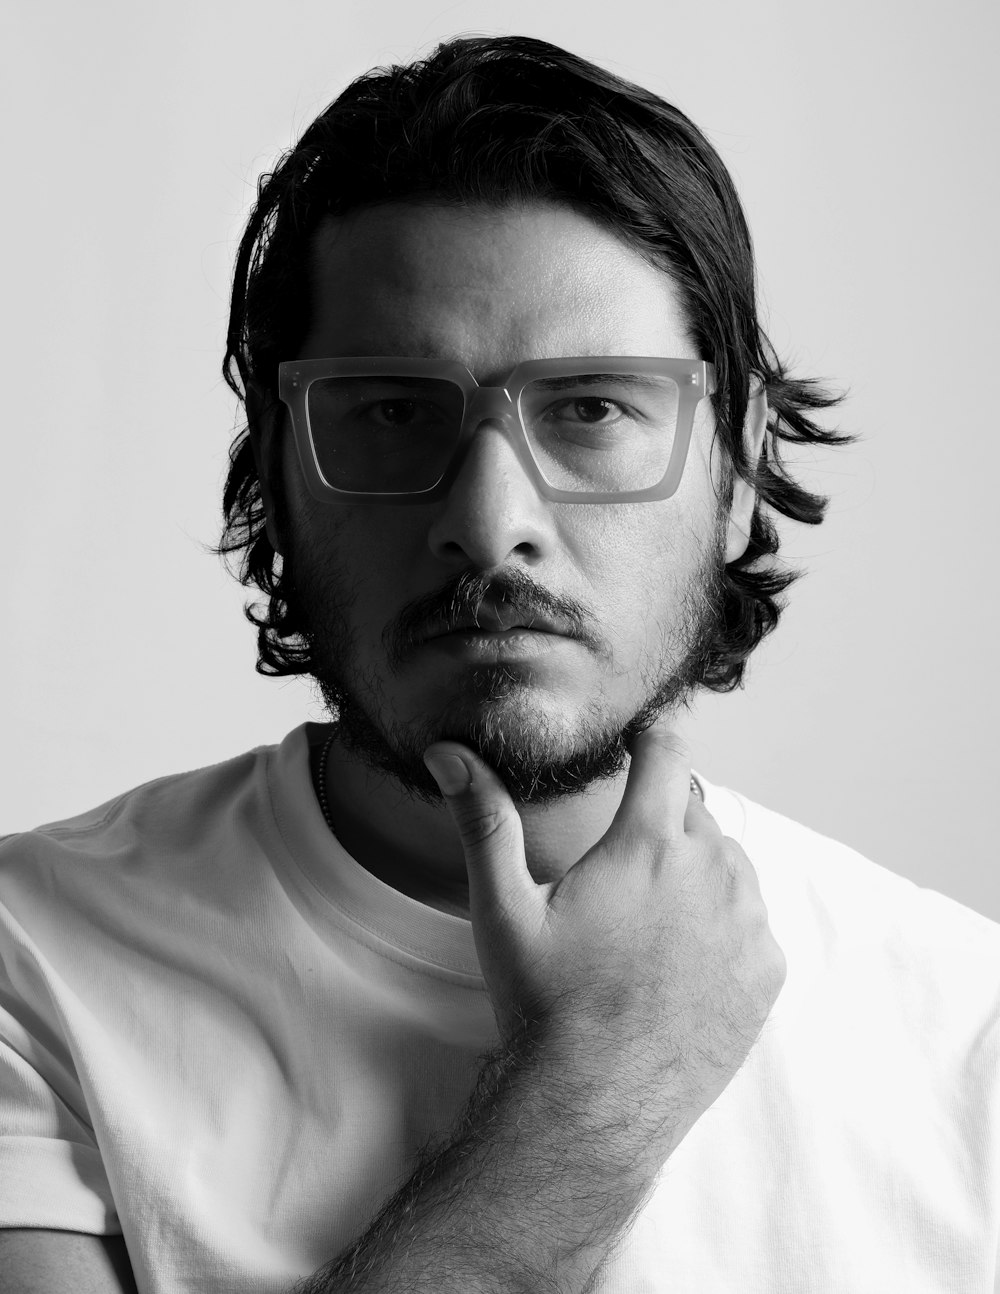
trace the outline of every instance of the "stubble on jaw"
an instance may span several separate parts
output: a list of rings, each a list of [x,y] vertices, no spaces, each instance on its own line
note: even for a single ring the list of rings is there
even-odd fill
[[[703,550],[698,569],[688,576],[672,608],[670,626],[657,625],[661,651],[638,666],[641,700],[625,718],[612,714],[603,690],[589,698],[570,729],[533,702],[530,665],[508,662],[473,667],[464,672],[462,690],[442,709],[415,722],[394,717],[384,680],[402,672],[416,627],[456,606],[470,606],[488,587],[491,597],[508,594],[503,600],[556,608],[576,623],[583,641],[605,661],[611,675],[622,673],[604,636],[583,609],[553,597],[519,569],[493,579],[466,573],[403,609],[383,635],[384,655],[364,662],[349,618],[361,595],[361,577],[351,581],[336,553],[336,532],[320,550],[289,543],[283,571],[310,656],[311,676],[337,730],[337,739],[346,753],[376,774],[390,778],[408,798],[439,805],[442,795],[422,760],[423,751],[435,740],[453,740],[471,747],[497,772],[516,805],[542,805],[586,791],[595,781],[617,778],[628,768],[630,742],[662,715],[689,709],[705,670],[722,616],[726,526],[721,512],[716,515],[713,539]]]

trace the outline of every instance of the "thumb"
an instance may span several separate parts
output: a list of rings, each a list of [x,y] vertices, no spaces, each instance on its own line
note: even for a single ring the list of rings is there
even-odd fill
[[[466,747],[450,742],[433,744],[424,752],[424,762],[437,783],[454,821],[463,845],[469,882],[470,906],[474,914],[500,911],[506,914],[524,913],[525,905],[538,903],[541,892],[528,871],[525,855],[522,823],[504,783],[486,763]]]

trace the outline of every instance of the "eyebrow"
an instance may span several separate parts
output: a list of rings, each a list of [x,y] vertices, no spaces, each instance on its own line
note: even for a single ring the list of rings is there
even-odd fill
[[[537,379],[532,382],[533,386],[549,391],[558,391],[584,386],[611,383],[641,390],[662,390],[662,380],[656,377],[630,373],[593,373],[585,372],[580,374]]]

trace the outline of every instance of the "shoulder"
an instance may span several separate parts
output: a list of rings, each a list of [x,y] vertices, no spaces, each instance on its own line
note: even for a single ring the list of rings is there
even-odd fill
[[[849,846],[727,788],[711,786],[707,800],[718,807],[724,833],[737,838],[756,870],[775,937],[797,967],[803,991],[819,991],[826,986],[858,1011],[881,1019],[906,1017],[929,1036],[963,1035],[968,1044],[988,1032],[1000,1044],[1000,924],[942,893],[921,886]]]
[[[61,912],[60,922],[78,924],[119,912],[122,917],[151,902],[170,905],[172,895],[181,891],[204,898],[227,883],[228,874],[242,865],[245,877],[253,851],[248,845],[268,829],[260,823],[265,810],[266,762],[273,747],[261,747],[219,763],[158,778],[128,790],[83,813],[0,838],[0,930],[33,929],[39,936]]]
[[[94,853],[104,857],[113,841],[123,844],[145,838],[160,841],[167,837],[179,839],[202,827],[216,815],[218,808],[239,795],[273,747],[260,747],[222,762],[157,778],[127,790],[100,804],[70,817],[45,823],[29,830],[0,836],[0,871],[28,854],[35,859]]]
[[[775,883],[813,898],[862,933],[866,927],[882,930],[891,916],[903,916],[910,924],[931,919],[936,929],[961,931],[979,944],[996,950],[1000,945],[1000,923],[935,890],[924,887],[844,843],[727,787],[712,786],[708,797],[719,818],[723,831],[739,841],[758,870]]]

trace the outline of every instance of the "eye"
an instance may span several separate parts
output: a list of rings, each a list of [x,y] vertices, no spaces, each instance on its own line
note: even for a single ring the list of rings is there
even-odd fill
[[[426,428],[438,425],[446,417],[445,413],[432,402],[417,400],[410,398],[391,398],[372,402],[359,411],[361,417],[379,429],[389,429],[402,430]]]
[[[550,407],[549,416],[560,416],[565,410],[571,410],[579,415],[578,419],[565,419],[569,421],[591,426],[600,425],[609,425],[618,419],[607,419],[606,414],[618,412],[619,417],[625,415],[626,411],[618,402],[602,397],[584,396],[558,402]]]

